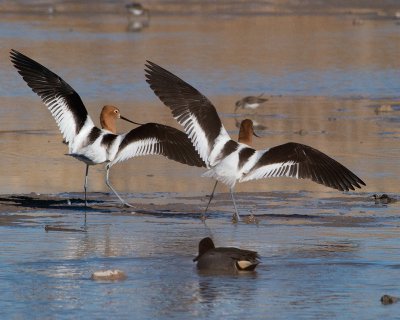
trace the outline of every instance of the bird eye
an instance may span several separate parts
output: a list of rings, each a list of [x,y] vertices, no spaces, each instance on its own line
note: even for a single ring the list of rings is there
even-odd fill
[[[118,114],[118,110],[114,110],[114,113]]]

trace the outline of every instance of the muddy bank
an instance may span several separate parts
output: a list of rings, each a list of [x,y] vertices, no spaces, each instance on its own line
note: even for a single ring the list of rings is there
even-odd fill
[[[233,1],[199,1],[195,0],[185,1],[170,1],[150,0],[143,3],[144,6],[149,9],[152,15],[185,15],[208,14],[220,14],[241,15],[245,14],[260,15],[264,14],[268,15],[281,14],[341,14],[360,15],[372,18],[396,18],[396,12],[400,10],[400,5],[398,1],[391,0],[373,1],[352,0],[348,1],[344,0],[340,1],[332,0],[321,1],[315,0],[302,1],[290,0],[254,1],[250,2],[245,0]],[[125,4],[120,2],[100,1],[70,1],[66,2],[50,1],[23,1],[3,1],[0,5],[0,13],[56,14],[117,14],[126,13]]]
[[[93,193],[89,195],[88,208],[84,208],[84,199],[78,194],[40,194],[32,193],[17,195],[0,195],[0,226],[16,224],[24,224],[24,222],[43,224],[44,218],[49,223],[57,222],[60,217],[73,216],[84,217],[86,213],[89,220],[91,215],[151,217],[167,219],[178,219],[200,221],[208,196],[184,196],[177,194],[153,194],[128,200],[135,207],[131,208],[124,207],[105,193]],[[383,206],[376,203],[373,197],[367,194],[350,197],[319,198],[317,203],[304,205],[309,195],[304,194],[275,192],[265,193],[242,193],[237,195],[237,201],[242,219],[242,223],[251,224],[319,226],[323,225],[336,228],[345,227],[362,227],[372,224],[380,223],[381,217],[371,216],[368,212]],[[219,193],[214,199],[207,214],[207,221],[220,220],[230,223],[233,211],[229,193]],[[302,201],[304,209],[300,209],[296,201]]]

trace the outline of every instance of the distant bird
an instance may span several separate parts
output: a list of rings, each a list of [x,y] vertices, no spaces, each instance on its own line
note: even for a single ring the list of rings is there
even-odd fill
[[[364,21],[363,20],[358,18],[354,18],[352,21],[352,25],[355,26],[363,25],[364,23]]]
[[[258,96],[247,96],[239,100],[235,103],[235,111],[236,113],[239,108],[246,109],[255,109],[257,108],[262,104],[269,100],[266,98],[262,98],[262,95],[264,94],[262,94]]]
[[[379,194],[374,194],[373,197],[375,201],[375,204],[386,204],[393,203],[397,201],[395,198],[393,198],[386,194],[378,195]]]
[[[143,7],[141,3],[133,2],[125,6],[129,14],[128,19],[128,25],[127,30],[132,32],[136,32],[140,31],[144,28],[148,27],[150,22],[150,11],[147,9]]]
[[[135,2],[133,2],[126,5],[125,6],[128,12],[133,15],[136,16],[140,16],[147,15],[149,14],[149,10],[143,7],[141,3]]]
[[[266,130],[269,128],[255,119],[251,119],[253,123],[253,126],[254,130]],[[234,118],[235,122],[235,127],[240,129],[242,121],[236,118]]]
[[[89,166],[106,162],[106,184],[125,206],[131,206],[121,198],[109,182],[109,171],[111,166],[119,162],[138,156],[157,154],[188,165],[201,167],[205,164],[200,158],[186,134],[174,128],[156,123],[148,123],[123,134],[116,134],[116,119],[122,119],[140,125],[122,116],[117,107],[109,105],[103,107],[100,117],[101,129],[95,126],[80,97],[71,86],[60,77],[42,65],[19,52],[11,49],[10,57],[13,64],[30,88],[39,96],[50,111],[56,121],[65,141],[69,148],[69,155],[85,163],[86,167],[84,188],[85,196],[85,206],[87,206],[87,179]]]
[[[242,271],[254,271],[257,266],[260,262],[258,253],[254,251],[240,249],[233,247],[222,247],[216,248],[212,239],[208,237],[206,237],[199,242],[199,253],[197,257],[192,260],[197,263],[197,269],[204,271],[210,271],[234,273]]]
[[[292,142],[262,150],[255,150],[248,145],[251,137],[254,133],[251,120],[246,121],[246,125],[243,131],[242,142],[237,142],[231,139],[223,125],[214,106],[206,97],[193,87],[178,77],[154,63],[147,61],[146,68],[146,78],[151,88],[163,103],[171,109],[173,116],[182,126],[209,170],[202,175],[206,177],[211,177],[224,183],[229,187],[235,210],[235,220],[240,221],[233,194],[233,190],[237,181],[242,182],[257,179],[282,176],[312,180],[323,185],[343,191],[354,190],[354,187],[361,188],[365,183],[353,173],[341,164],[320,151],[306,145]]]

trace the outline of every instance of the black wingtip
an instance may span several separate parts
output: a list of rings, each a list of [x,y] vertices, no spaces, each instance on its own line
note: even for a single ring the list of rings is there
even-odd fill
[[[18,51],[12,48],[11,50],[10,48],[10,57],[12,57],[16,55],[20,55],[22,54]]]
[[[17,62],[28,62],[32,60],[25,55],[18,51],[14,49],[11,49],[10,52],[10,58],[12,62],[15,65],[19,63]]]
[[[159,65],[149,60],[146,60],[145,67],[148,68],[156,67],[161,68]]]
[[[155,68],[159,68],[163,69],[158,65],[149,60],[146,60],[145,67],[146,76],[152,72]]]
[[[154,79],[160,78],[167,79],[170,81],[176,81],[181,82],[182,80],[178,77],[169,71],[157,64],[149,60],[146,60],[145,67],[145,72],[146,82],[150,83],[152,81],[152,77]]]
[[[14,66],[16,66],[17,60],[21,57],[26,57],[23,54],[18,51],[14,49],[11,49],[10,52],[10,59]]]
[[[14,66],[23,77],[31,73],[33,69],[36,73],[37,72],[41,70],[46,70],[48,69],[41,64],[25,55],[18,51],[14,49],[10,49],[10,59],[12,63]]]

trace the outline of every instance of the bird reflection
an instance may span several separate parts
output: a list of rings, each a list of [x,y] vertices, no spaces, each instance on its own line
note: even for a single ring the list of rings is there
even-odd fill
[[[256,120],[251,118],[251,119],[253,123],[253,128],[256,130],[266,130],[269,128],[260,122]],[[240,129],[241,123],[243,121],[235,117],[235,126],[239,129]]]
[[[149,26],[149,23],[144,21],[139,21],[135,19],[129,19],[128,25],[127,27],[127,31],[132,32],[137,32],[141,31],[145,28]]]
[[[199,295],[200,301],[206,303],[212,303],[217,300],[218,296],[219,296],[218,287],[219,286],[214,283],[215,282],[213,278],[207,277],[200,277],[199,280],[199,287],[198,285]]]
[[[134,32],[138,32],[149,26],[150,20],[150,11],[142,6],[140,3],[133,2],[125,6],[128,12],[128,22],[127,31]]]
[[[202,275],[203,273],[200,274],[198,284],[198,294],[197,298],[199,302],[202,305],[201,310],[205,312],[210,316],[215,312],[219,305],[227,299],[238,302],[232,307],[238,309],[245,308],[257,294],[256,285],[258,281],[256,272],[237,275],[211,276]],[[240,290],[233,289],[235,288],[240,288]],[[235,285],[231,286],[233,282]]]

